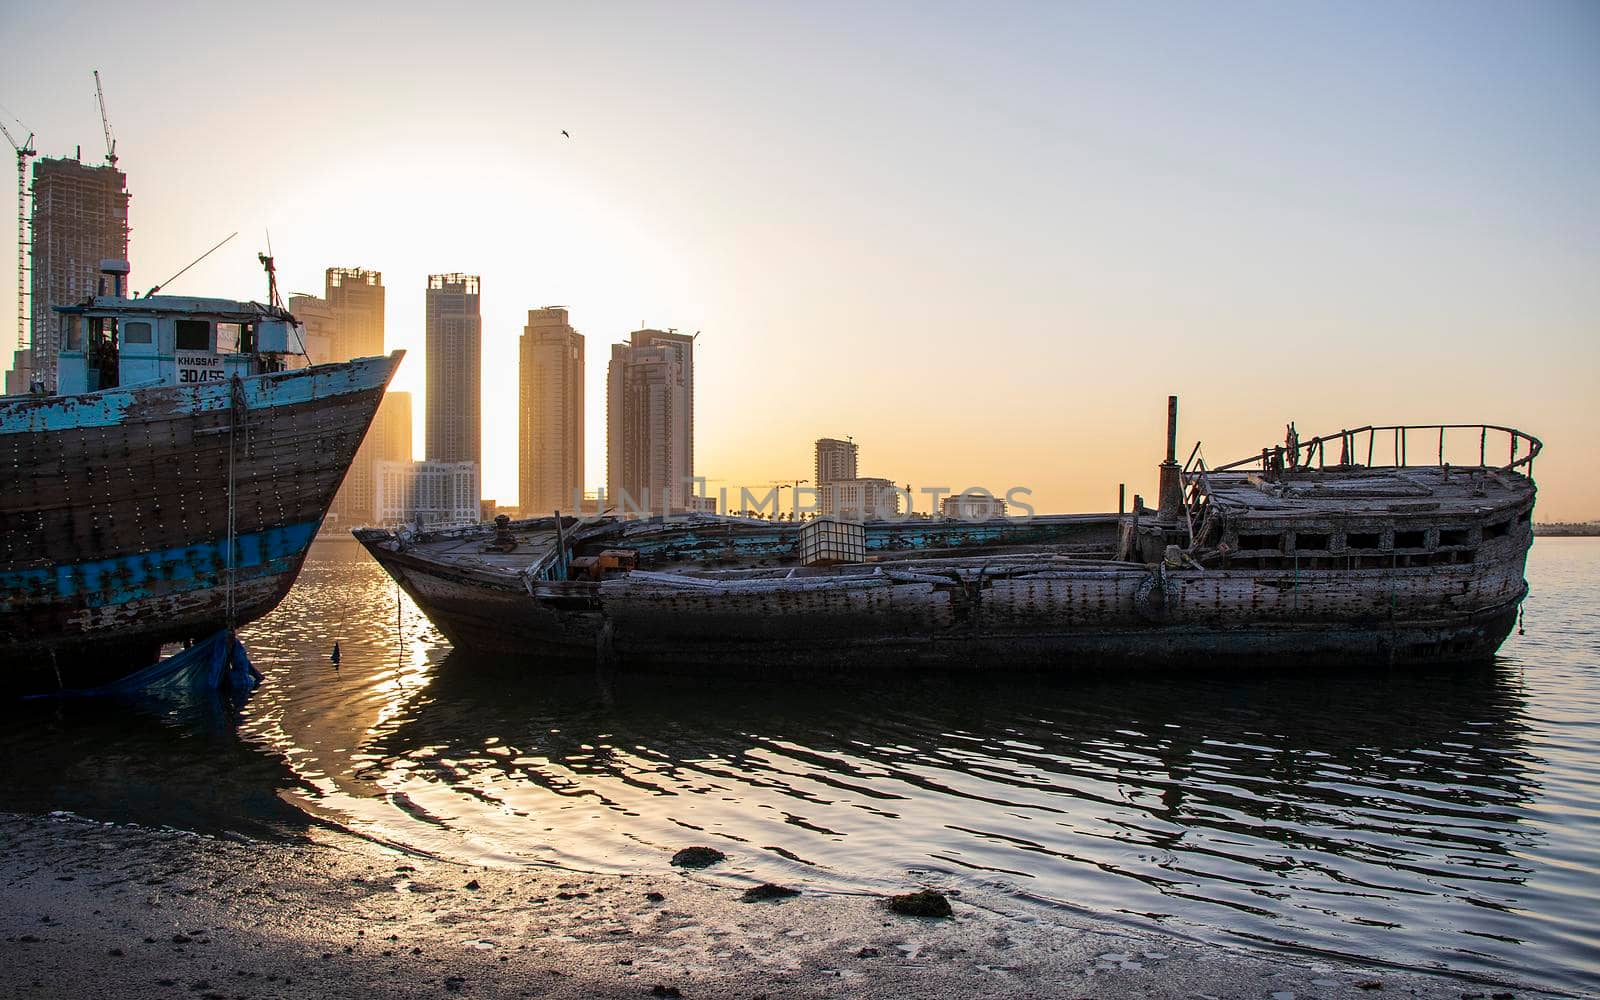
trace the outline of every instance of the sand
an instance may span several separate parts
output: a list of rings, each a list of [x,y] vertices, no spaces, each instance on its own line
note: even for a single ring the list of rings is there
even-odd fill
[[[745,903],[743,885],[673,868],[664,854],[659,868],[626,876],[583,875],[552,868],[488,869],[419,857],[341,833],[318,830],[301,842],[257,842],[99,823],[60,814],[44,817],[0,813],[0,995],[23,997],[309,998],[314,997],[652,997],[719,998],[878,997],[1256,997],[1273,1000],[1325,997],[1532,997],[1538,992],[1415,971],[1369,968],[1296,953],[1234,951],[1053,910],[1028,920],[986,909],[980,901],[956,895],[950,920],[900,916],[875,896],[812,893]]]

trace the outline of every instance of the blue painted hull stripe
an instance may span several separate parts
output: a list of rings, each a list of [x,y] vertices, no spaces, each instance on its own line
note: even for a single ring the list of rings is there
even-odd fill
[[[136,403],[154,404],[151,409],[170,418],[229,410],[231,385],[225,381],[188,386],[160,386],[108,390],[76,396],[31,397],[21,396],[0,399],[0,435],[122,425]],[[394,355],[242,378],[247,409],[254,410],[298,404],[383,387],[400,361],[398,350]]]
[[[174,593],[223,588],[227,583],[226,538],[215,541],[100,560],[0,573],[0,612],[20,609],[13,595],[23,595],[23,606],[61,602],[76,606],[99,607],[121,604]],[[236,547],[236,580],[241,582],[254,577],[279,573],[290,569],[313,540],[320,524],[319,519],[240,535]]]

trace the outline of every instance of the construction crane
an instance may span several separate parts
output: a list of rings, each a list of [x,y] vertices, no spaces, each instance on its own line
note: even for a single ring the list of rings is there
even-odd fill
[[[113,168],[117,165],[116,142],[109,120],[106,109],[100,75],[97,69],[93,72],[100,115],[102,120],[103,131],[107,149],[106,162]]]
[[[28,314],[26,308],[27,280],[27,258],[29,249],[27,208],[27,161],[35,155],[34,134],[30,131],[25,141],[19,145],[8,128],[0,121],[0,130],[16,152],[18,174],[17,215],[18,220],[17,311],[17,350],[25,349],[27,345]]]
[[[767,484],[775,488],[773,493],[778,494],[782,489],[792,489],[791,498],[793,504],[790,514],[790,520],[797,520],[799,512],[798,507],[798,489],[803,484],[810,481],[807,479],[784,481],[774,481]],[[779,519],[781,515],[781,497],[777,504],[774,519]]]

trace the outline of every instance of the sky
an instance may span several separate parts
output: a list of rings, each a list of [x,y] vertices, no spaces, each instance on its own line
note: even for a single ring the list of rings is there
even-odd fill
[[[1169,392],[1180,395],[1180,451],[1199,443],[1212,465],[1257,453],[1295,420],[1303,437],[1368,424],[1488,421],[1541,436],[1539,520],[1600,519],[1600,4],[1585,2],[634,4],[39,4],[2,0],[0,113],[36,132],[42,155],[104,156],[91,72],[99,68],[131,195],[133,288],[160,282],[232,231],[241,235],[167,288],[174,293],[262,299],[266,291],[255,256],[270,235],[284,292],[320,292],[327,266],[377,268],[387,287],[387,346],[409,351],[393,387],[415,392],[418,455],[423,431],[423,292],[429,272],[482,275],[485,496],[516,500],[516,345],[529,308],[564,304],[587,343],[587,477],[604,480],[604,380],[608,346],[642,325],[698,332],[696,467],[713,489],[810,478],[814,438],[851,435],[860,445],[860,473],[924,487],[1028,488],[1037,511],[1115,510],[1118,483],[1153,500]],[[0,281],[0,317],[15,315],[13,281]]]

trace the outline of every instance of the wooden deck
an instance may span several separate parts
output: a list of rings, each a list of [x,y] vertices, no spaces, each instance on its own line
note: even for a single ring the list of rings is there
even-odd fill
[[[1208,478],[1208,495],[1212,501],[1238,512],[1304,513],[1310,515],[1402,514],[1428,509],[1442,516],[1473,515],[1528,498],[1532,484],[1523,476],[1494,470],[1425,468],[1390,468],[1370,469],[1355,467],[1296,471],[1275,482],[1258,473],[1216,473]]]

